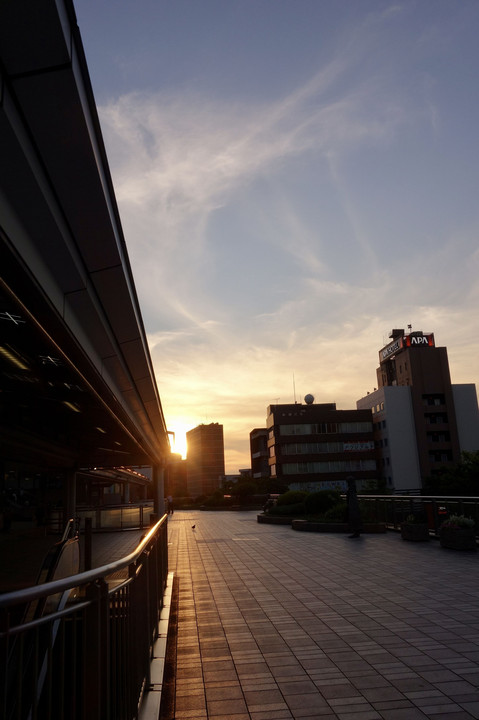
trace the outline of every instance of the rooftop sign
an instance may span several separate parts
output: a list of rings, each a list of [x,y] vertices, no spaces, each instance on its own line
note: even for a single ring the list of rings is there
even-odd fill
[[[434,334],[430,333],[415,332],[395,338],[391,343],[383,348],[379,353],[380,364],[384,362],[397,353],[407,348],[416,347],[435,347]]]

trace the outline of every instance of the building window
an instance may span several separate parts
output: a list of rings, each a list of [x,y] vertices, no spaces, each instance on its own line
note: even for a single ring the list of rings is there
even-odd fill
[[[308,462],[286,463],[282,464],[282,471],[284,475],[307,474],[334,473],[342,473],[360,471],[376,471],[376,461],[373,459],[366,459],[364,460],[351,460],[347,461],[341,460],[335,460],[319,462]]]
[[[422,396],[423,405],[428,406],[439,406],[445,404],[445,398],[444,394],[427,394]]]
[[[428,442],[436,443],[437,442],[445,443],[446,442],[450,442],[450,432],[427,432],[427,438]]]
[[[297,424],[279,425],[279,431],[280,435],[300,435],[323,434],[356,433],[366,433],[372,431],[372,424],[369,420],[362,422],[346,422],[342,423],[330,422],[307,424]]]
[[[426,424],[447,424],[448,421],[447,414],[441,413],[431,413],[425,415],[425,420]]]

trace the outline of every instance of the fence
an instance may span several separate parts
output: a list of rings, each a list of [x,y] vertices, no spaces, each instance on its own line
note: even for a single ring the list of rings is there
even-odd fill
[[[150,683],[150,668],[153,646],[158,634],[158,625],[168,573],[167,546],[167,518],[166,514],[151,529],[133,553],[122,559],[96,569],[0,596],[0,717],[6,720],[34,720],[46,718],[50,720],[132,720],[137,717],[143,695]]]
[[[445,519],[452,515],[464,515],[473,519],[476,524],[476,533],[479,532],[479,497],[449,496],[392,495],[359,495],[362,507],[366,509],[368,516],[375,522],[382,522],[392,529],[398,529],[403,521],[411,514],[423,517],[427,523],[431,534],[438,536],[440,526]]]

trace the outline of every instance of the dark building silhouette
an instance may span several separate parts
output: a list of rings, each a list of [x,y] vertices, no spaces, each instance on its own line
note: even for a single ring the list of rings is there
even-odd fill
[[[207,425],[202,424],[186,433],[187,445],[187,484],[188,494],[194,498],[203,495],[209,495],[221,486],[221,481],[225,474],[223,426],[217,423],[211,423]]]
[[[165,480],[165,496],[171,495],[175,498],[187,496],[187,461],[182,458],[181,454],[172,453],[168,462]]]

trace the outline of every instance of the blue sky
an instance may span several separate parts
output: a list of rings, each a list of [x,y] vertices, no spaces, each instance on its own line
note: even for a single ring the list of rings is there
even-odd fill
[[[436,344],[448,347],[452,382],[477,382],[479,346],[479,42],[479,3],[475,0],[408,0],[404,2],[365,0],[77,0],[75,4],[124,230],[168,428],[178,435],[204,421],[224,424],[227,473],[249,466],[249,431],[264,425],[267,404],[300,400],[309,392],[320,402],[336,402],[339,409],[355,408],[356,400],[375,387],[379,351],[393,326],[435,332]]]

